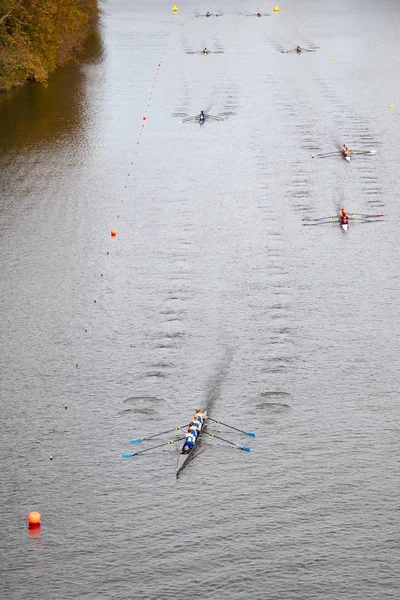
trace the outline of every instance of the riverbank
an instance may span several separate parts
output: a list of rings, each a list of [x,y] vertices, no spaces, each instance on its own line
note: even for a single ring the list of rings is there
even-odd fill
[[[56,0],[32,0],[27,7],[19,0],[8,0],[1,4],[0,21],[0,92],[6,92],[29,81],[35,81],[46,84],[49,76],[55,69],[78,56],[88,35],[92,32],[98,19],[99,11],[97,0],[66,0],[61,3]]]

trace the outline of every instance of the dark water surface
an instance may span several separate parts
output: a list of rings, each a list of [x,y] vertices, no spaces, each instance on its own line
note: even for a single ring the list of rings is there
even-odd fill
[[[173,18],[170,5],[160,0],[142,4],[116,0],[105,5],[101,31],[89,43],[87,62],[58,71],[46,88],[33,84],[0,99],[1,399],[2,432],[0,476],[1,529],[0,596],[6,600],[161,599],[184,597],[225,600],[399,599],[400,590],[399,493],[399,347],[400,341],[398,228],[400,96],[398,38],[399,6],[393,1],[284,2],[280,13],[258,19],[244,14],[273,8],[242,1],[179,4],[179,14]],[[250,455],[214,439],[206,439],[201,452],[176,482],[177,445],[122,461],[129,439],[187,423],[195,406],[207,406],[213,417],[258,433]],[[333,215],[342,204],[351,212],[384,212],[384,223],[352,224],[346,236],[338,226],[301,227],[302,217]],[[312,159],[311,154],[342,145],[377,149],[375,157]],[[223,122],[178,123],[203,109],[214,114],[233,113]],[[26,531],[26,514],[39,509],[43,522],[39,534]],[[318,51],[300,55],[279,53],[298,44]],[[225,52],[207,56],[184,54],[205,46]],[[195,18],[196,10],[224,12],[219,18]],[[242,444],[240,435],[218,426],[221,436]]]

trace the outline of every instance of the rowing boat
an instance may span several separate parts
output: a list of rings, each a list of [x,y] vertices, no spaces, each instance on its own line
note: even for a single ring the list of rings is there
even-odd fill
[[[199,447],[202,441],[201,433],[206,432],[207,424],[206,420],[207,414],[206,409],[203,413],[205,417],[202,427],[200,430],[196,439],[196,442],[192,449],[185,453],[183,453],[183,446],[180,454],[179,455],[176,473],[176,478],[178,478],[181,472],[194,457],[196,448]]]
[[[340,212],[338,216],[338,222],[344,232],[347,232],[349,224],[349,217],[347,213],[345,211],[344,213]]]
[[[350,162],[351,160],[351,156],[349,155],[344,154],[344,153],[345,152],[341,151],[342,156],[346,161]]]

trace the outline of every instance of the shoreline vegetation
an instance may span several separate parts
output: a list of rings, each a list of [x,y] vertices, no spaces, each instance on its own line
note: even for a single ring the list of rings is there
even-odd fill
[[[79,55],[85,40],[94,29],[99,15],[98,0],[0,0],[0,92],[6,92],[23,85],[28,81],[35,81],[46,85],[49,75],[58,67],[64,65],[71,59]]]

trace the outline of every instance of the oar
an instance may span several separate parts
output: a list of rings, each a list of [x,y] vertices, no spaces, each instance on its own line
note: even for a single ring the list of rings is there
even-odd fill
[[[373,214],[355,213],[351,213],[351,216],[369,218],[382,217],[385,216],[381,213]]]
[[[241,446],[235,443],[220,437],[214,434],[210,433],[206,431],[201,432],[204,433],[211,437],[213,437],[220,440],[232,445],[244,451],[249,452],[251,451],[251,448],[246,446]]]
[[[243,433],[248,436],[253,438],[257,436],[256,435],[254,432],[247,432],[243,430],[237,428],[233,426],[231,426],[219,420],[215,420],[210,417],[206,417],[209,418],[207,419],[214,422],[215,423],[220,424],[236,431]]]
[[[132,444],[138,443],[144,441],[149,440],[156,437],[175,431],[179,431],[184,428],[188,427],[189,424],[182,426],[178,426],[170,430],[165,431],[154,434],[153,435],[141,438],[131,439],[129,443]]]
[[[158,445],[140,451],[135,453],[125,453],[121,455],[123,459],[133,457],[158,448],[167,445],[171,445],[173,444],[181,438],[178,438],[174,440],[168,440],[168,441]]]
[[[326,217],[313,219],[303,218],[302,221],[312,221],[310,222],[323,221],[330,220],[338,217],[334,216],[328,216]]]
[[[193,117],[188,117],[181,120],[181,122],[186,122],[191,120],[195,120],[197,117],[195,116],[191,116]]]
[[[363,150],[351,149],[350,152],[354,154],[362,154],[373,155],[377,154],[377,151],[375,150]]]
[[[311,154],[312,158],[318,157],[322,158],[327,157],[334,156],[338,154],[338,151],[331,151],[333,152],[329,152],[317,154]]]
[[[302,226],[315,226],[327,224],[331,224],[335,222],[333,221],[326,221],[324,222],[318,222],[302,223]]]

